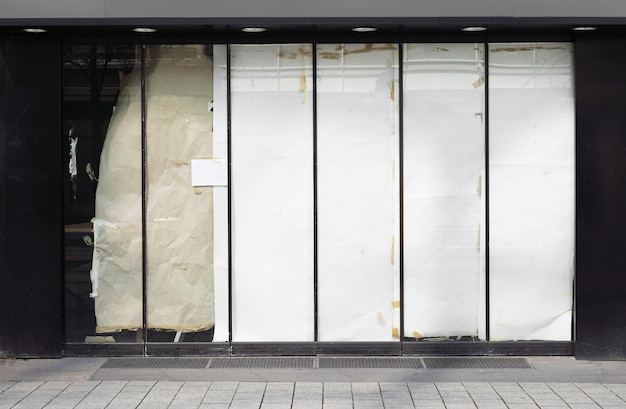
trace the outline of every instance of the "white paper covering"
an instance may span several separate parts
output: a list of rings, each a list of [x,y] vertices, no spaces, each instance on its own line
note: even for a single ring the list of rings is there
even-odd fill
[[[485,338],[485,243],[484,220],[485,198],[483,186],[484,176],[484,48],[482,44],[409,44],[405,46],[404,77],[404,132],[403,136],[404,190],[404,296],[405,336],[411,338],[465,336]]]
[[[397,308],[398,304],[397,250],[399,246],[397,238],[398,204],[398,67],[398,49],[396,44],[327,44],[318,46],[317,88],[318,92],[318,267],[319,329],[320,341],[391,341],[398,338]]]
[[[313,341],[314,326],[313,291],[313,216],[312,51],[310,45],[270,45],[248,46],[231,46],[232,122],[232,167],[233,335],[233,341]]]
[[[490,328],[492,340],[571,340],[575,209],[575,155],[574,100],[572,84],[572,45],[567,43],[545,43],[519,44],[490,44],[490,147]]]

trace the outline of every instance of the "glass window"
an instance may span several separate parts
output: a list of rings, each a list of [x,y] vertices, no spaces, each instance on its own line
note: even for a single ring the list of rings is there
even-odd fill
[[[485,264],[484,125],[484,45],[469,44],[405,44],[404,49],[404,131],[403,135],[404,229],[404,337],[416,340],[472,340],[485,338]]]
[[[66,342],[141,342],[142,314],[142,260],[141,118],[140,63],[135,46],[113,45],[86,45],[82,46],[67,46],[64,51],[64,122],[68,170],[65,186],[65,231],[66,245],[65,302]]]
[[[239,45],[231,47],[232,165],[232,191],[233,313],[232,320],[234,341],[313,341],[314,327],[313,236],[313,143],[312,50],[310,45]]]
[[[574,97],[572,69],[572,45],[568,43],[509,43],[489,45],[489,111],[490,255],[490,332],[492,340],[571,340],[575,218],[575,158]]]
[[[397,272],[399,191],[398,168],[398,44],[324,44],[317,47],[318,189],[318,267],[319,341],[392,341],[399,339],[399,281]]]
[[[145,105],[146,109],[147,173],[146,241],[147,253],[147,325],[149,342],[212,342],[215,324],[213,184],[225,184],[225,180],[195,180],[216,176],[213,142],[213,45],[163,45],[146,47]],[[198,169],[205,164],[207,169]]]

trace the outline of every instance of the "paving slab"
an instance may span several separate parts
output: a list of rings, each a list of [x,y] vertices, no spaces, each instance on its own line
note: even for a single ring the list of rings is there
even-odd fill
[[[364,368],[240,368],[236,369],[134,368],[102,368],[108,358],[76,358],[19,360],[0,359],[0,408],[93,409],[137,408],[166,409],[370,409],[378,408],[396,409],[626,409],[626,361],[578,361],[571,357],[526,357],[529,368],[500,369]]]

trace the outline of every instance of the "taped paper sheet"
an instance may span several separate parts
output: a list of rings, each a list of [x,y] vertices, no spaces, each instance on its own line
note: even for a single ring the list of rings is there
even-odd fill
[[[232,152],[233,314],[233,340],[242,342],[251,341],[313,341],[314,330],[313,271],[313,144],[312,52],[310,45],[235,45],[231,47],[232,121]]]
[[[484,77],[484,45],[469,44],[406,44],[404,55],[404,215],[404,298],[405,336],[410,338],[485,339],[485,246],[480,227],[484,222],[485,198],[482,194],[482,176],[484,172],[484,125],[480,114],[484,109],[484,87],[480,79]]]
[[[575,161],[574,94],[572,84],[572,45],[568,43],[543,43],[521,44],[490,44],[490,47],[490,283],[490,325],[492,340],[571,340],[572,328],[574,239],[575,235]]]
[[[191,159],[191,174],[192,186],[196,187],[199,186],[226,186],[228,181],[228,170],[227,161],[222,159]]]
[[[194,46],[150,46],[147,51],[146,88],[147,183],[147,296],[148,328],[161,330],[192,331],[208,330],[214,326],[212,188],[192,188],[190,164],[192,159],[210,156],[212,152],[212,113],[207,108],[212,98],[212,47]],[[142,316],[141,141],[140,71],[138,66],[129,76],[123,89],[106,137],[101,159],[99,181],[96,197],[96,220],[102,220],[95,232],[94,267],[97,280],[97,294],[95,298],[97,332],[142,328]]]
[[[321,341],[393,341],[398,339],[399,316],[393,302],[398,300],[397,249],[398,219],[397,215],[399,184],[397,175],[398,153],[398,99],[396,92],[398,77],[397,44],[318,44],[318,84],[318,271],[319,335]]]

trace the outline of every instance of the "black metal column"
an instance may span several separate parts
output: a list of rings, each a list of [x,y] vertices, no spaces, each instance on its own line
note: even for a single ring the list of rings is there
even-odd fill
[[[601,37],[599,32],[578,35],[575,43],[576,129],[577,135],[576,210],[576,357],[584,359],[626,359],[626,34]]]
[[[60,93],[61,89],[61,41],[55,36],[8,36],[2,44],[0,101],[0,197],[0,231],[0,295],[4,309],[0,330],[6,346],[6,355],[16,357],[59,357],[62,353],[62,213]]]

